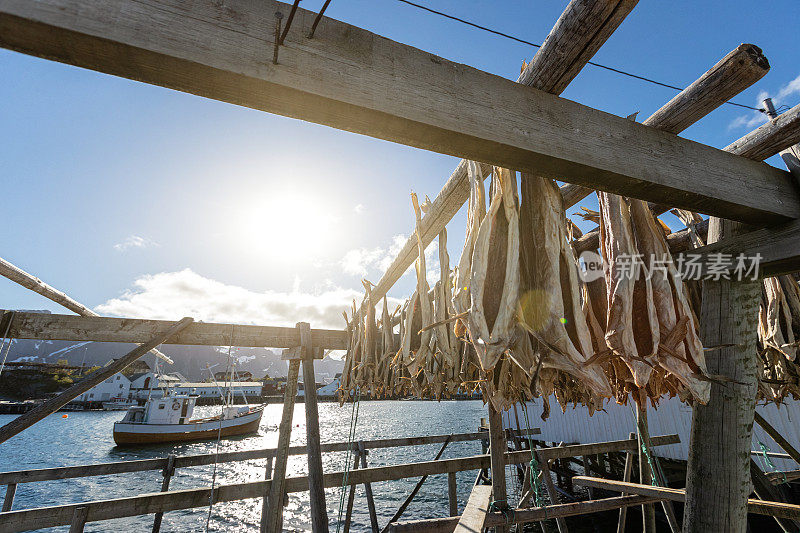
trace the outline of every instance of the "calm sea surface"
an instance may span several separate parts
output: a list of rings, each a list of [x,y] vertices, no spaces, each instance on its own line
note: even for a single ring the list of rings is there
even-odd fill
[[[112,425],[124,412],[70,412],[65,420],[58,412],[0,446],[0,471],[43,468],[162,457],[170,453],[178,455],[214,453],[215,441],[171,446],[116,447],[112,438]],[[480,418],[488,415],[482,401],[362,401],[360,408],[355,439],[369,439],[457,433],[477,431]],[[23,484],[17,490],[13,509],[19,509],[131,496],[160,490],[161,479],[160,470],[136,473]],[[261,498],[213,505],[209,531],[257,531],[260,522]],[[446,474],[428,478],[404,516],[404,520],[447,516],[448,511]],[[282,405],[268,405],[257,435],[220,441],[220,452],[276,447]],[[380,527],[384,526],[419,479],[413,479],[372,484]],[[351,404],[321,403],[319,409],[322,442],[347,441],[351,415]],[[369,451],[368,467],[432,460],[441,444]],[[217,484],[230,484],[264,479],[265,460],[244,461],[217,465]],[[206,531],[207,508],[169,512],[164,515],[162,532]],[[290,494],[283,527],[289,531],[310,531],[307,493]],[[178,469],[171,483],[170,490],[211,486],[213,465]],[[145,531],[152,527],[153,516],[88,523],[85,531]],[[358,486],[351,531],[369,531],[369,520],[363,486]],[[480,441],[449,444],[442,458],[480,454]],[[300,403],[295,406],[292,444],[305,444],[305,422],[304,405]],[[325,490],[331,530],[335,531],[339,511],[340,489]],[[477,472],[460,472],[458,476],[459,507],[462,511]],[[344,469],[345,453],[327,453],[322,455],[325,472]],[[307,474],[305,456],[291,456],[287,476]],[[220,407],[198,407],[196,416],[216,414]],[[0,426],[13,419],[15,415],[0,415]]]

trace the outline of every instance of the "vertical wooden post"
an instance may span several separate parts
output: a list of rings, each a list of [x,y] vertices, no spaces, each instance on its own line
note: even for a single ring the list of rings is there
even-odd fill
[[[628,482],[631,480],[634,456],[633,452],[627,451],[624,468],[623,481]],[[627,506],[622,506],[620,510],[617,528],[617,533],[625,533],[627,510]],[[636,437],[636,433],[630,433],[629,438],[634,440]]]
[[[589,455],[583,455],[582,458],[584,474],[586,476],[591,476],[590,470],[589,459]],[[590,499],[594,499],[594,492],[592,487],[588,487],[588,493]]]
[[[2,508],[2,512],[7,512],[13,509],[12,507],[17,487],[17,483],[9,483],[7,486]]]
[[[352,484],[348,487],[349,489],[348,500],[346,510],[345,520],[343,529],[344,533],[349,533],[350,528],[355,495],[356,485]],[[354,443],[352,443],[354,450],[353,449],[354,457],[354,463],[352,469],[355,470],[359,468],[359,464],[360,454],[358,446]]]
[[[749,467],[752,429],[757,385],[758,359],[756,352],[758,317],[761,289],[760,281],[721,280],[715,281],[703,281],[700,323],[701,340],[704,346],[719,348],[705,353],[708,373],[721,375],[732,380],[723,384],[712,382],[708,405],[695,405],[693,410],[687,476],[686,501],[684,508],[683,532],[688,533],[719,531],[743,533],[747,530],[747,499],[752,490]],[[712,217],[709,224],[709,244],[734,235],[746,230],[741,224]]]
[[[275,459],[275,467],[267,498],[262,509],[261,533],[281,531],[285,488],[285,481],[292,424],[293,413],[296,399],[300,362],[297,358],[290,360],[284,398],[282,417],[279,428],[279,437]]]
[[[489,417],[489,430],[491,466],[491,474],[493,495],[492,496],[494,502],[507,505],[507,495],[505,469],[505,455],[507,448],[505,433],[502,426],[502,417],[500,412],[495,409],[490,401],[488,405]],[[508,528],[504,527],[497,527],[496,532],[501,533],[507,532]]]
[[[312,527],[313,533],[328,533],[328,523],[323,478],[323,473],[319,427],[319,418],[314,367],[314,349],[312,344],[310,324],[301,322],[296,325],[299,332],[303,359],[303,373],[307,444],[309,493],[311,510]]]
[[[455,472],[448,472],[448,494],[449,512],[449,516],[458,516],[457,488],[457,480]]]
[[[367,499],[371,526],[373,533],[378,533],[379,529],[376,511],[371,484],[372,483],[366,482],[364,486]],[[365,448],[363,441],[359,441],[358,446],[359,454],[362,468],[367,468],[367,459],[366,459],[368,452]]]
[[[644,451],[645,449],[643,445],[647,444],[645,437],[648,428],[646,403],[648,399],[643,389],[638,391],[639,397],[636,403],[636,414],[638,441],[638,459],[640,475],[640,484],[652,485],[652,473],[648,459]],[[655,518],[655,507],[651,504],[642,505],[643,525],[643,531],[646,533],[656,533]]]
[[[88,507],[82,506],[74,509],[72,520],[70,526],[69,533],[83,533],[88,514]]]
[[[166,463],[164,468],[162,471],[163,480],[162,481],[161,492],[168,492],[171,478],[175,470],[175,462],[176,456],[170,453],[166,459]],[[155,515],[154,521],[152,529],[152,533],[159,533],[163,517],[163,511],[159,511]]]

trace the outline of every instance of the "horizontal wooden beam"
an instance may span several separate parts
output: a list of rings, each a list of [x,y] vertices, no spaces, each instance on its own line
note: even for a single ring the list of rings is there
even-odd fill
[[[664,497],[629,495],[601,499],[550,505],[538,508],[515,509],[505,513],[491,513],[487,515],[486,523],[487,527],[510,524],[521,524],[540,521],[549,519],[583,515],[650,503],[662,501]],[[450,517],[427,520],[420,520],[400,522],[393,525],[389,533],[453,533],[459,517]]]
[[[780,275],[800,271],[800,220],[759,229],[691,250],[692,253],[703,255],[702,263],[708,263],[710,254],[732,254],[734,257],[741,253],[747,256],[754,256],[760,253],[761,259],[759,264],[760,275],[767,277]]]
[[[125,318],[93,317],[26,312],[15,312],[8,337],[21,339],[60,340],[133,343],[145,343],[170,325],[172,321]],[[222,346],[256,347],[291,348],[300,344],[299,333],[295,327],[284,327],[210,323],[197,322],[192,324],[169,339],[168,344]],[[342,350],[347,348],[348,339],[345,330],[311,329],[313,347]]]
[[[648,485],[583,476],[574,476],[572,480],[574,485],[597,488],[631,494],[660,497],[679,502],[685,502],[685,489],[677,489],[666,487],[659,487]],[[748,513],[759,514],[790,519],[800,519],[800,505],[754,499],[748,499]]]
[[[763,160],[776,154],[800,142],[800,104],[773,119],[726,147],[725,151],[754,160]]]
[[[0,46],[21,52],[395,142],[634,197],[751,223],[777,222],[800,217],[800,199],[787,172],[742,158],[456,63],[330,18],[323,18],[312,40],[306,36],[317,14],[299,8],[275,65],[272,61],[276,11],[288,12],[289,5],[271,0],[228,0],[222,8],[214,3],[177,0],[42,0],[0,0]]]

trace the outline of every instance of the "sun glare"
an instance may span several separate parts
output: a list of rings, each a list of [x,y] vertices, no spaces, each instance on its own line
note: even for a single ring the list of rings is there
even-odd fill
[[[240,220],[235,230],[243,245],[249,251],[276,261],[287,262],[301,262],[314,259],[331,248],[336,222],[335,218],[323,209],[322,204],[309,195],[281,194],[272,197],[255,201],[242,210]]]

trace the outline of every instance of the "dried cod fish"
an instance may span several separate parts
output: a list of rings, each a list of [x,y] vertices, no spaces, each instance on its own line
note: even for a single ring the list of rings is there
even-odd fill
[[[516,185],[513,173],[506,169],[495,169],[492,186],[493,190],[491,202],[486,215],[481,222],[475,242],[471,267],[470,290],[471,311],[468,322],[469,333],[482,368],[485,372],[493,369],[501,354],[512,345],[515,331],[515,313],[517,304],[519,284],[519,218],[515,195]]]

